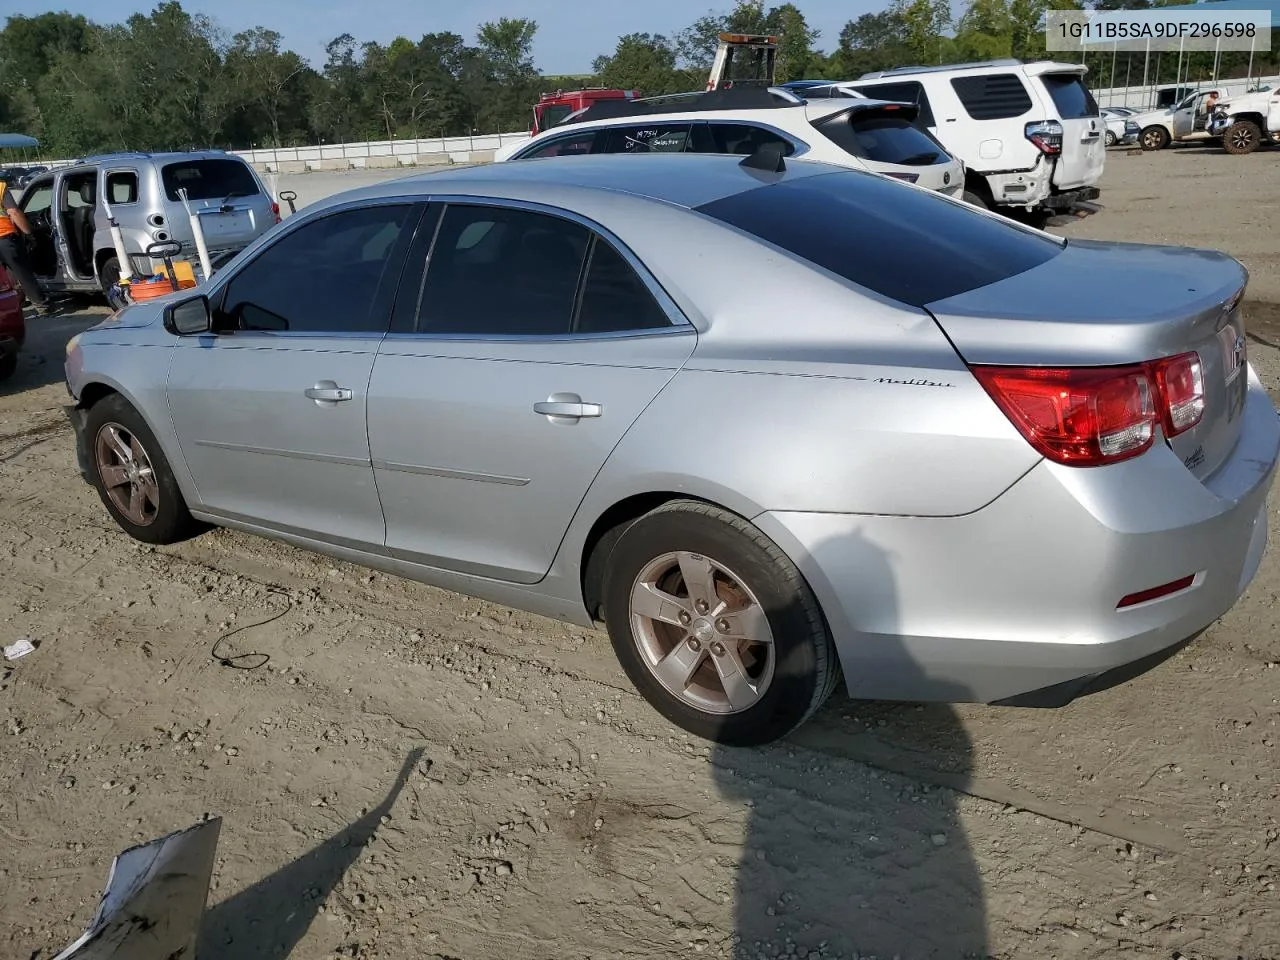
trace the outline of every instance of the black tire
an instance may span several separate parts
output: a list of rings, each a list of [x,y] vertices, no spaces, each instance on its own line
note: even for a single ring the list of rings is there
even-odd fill
[[[1259,126],[1251,120],[1236,120],[1223,133],[1222,142],[1223,148],[1232,155],[1247,155],[1257,150],[1262,141],[1262,135]]]
[[[125,532],[138,541],[159,545],[175,543],[188,538],[200,529],[190,514],[169,464],[154,434],[137,410],[117,393],[99,400],[88,412],[85,428],[85,440],[91,481],[111,516]],[[103,479],[98,446],[100,439],[109,428],[115,430],[119,436],[133,440],[140,446],[150,464],[158,502],[146,510],[146,522],[135,522],[117,504]]]
[[[980,209],[991,209],[984,197],[979,194],[969,190],[965,190],[962,195],[962,199],[966,202]]]
[[[754,526],[732,513],[698,501],[680,500],[666,503],[624,527],[604,565],[603,597],[606,624],[619,662],[636,688],[656,710],[674,724],[699,737],[730,746],[760,746],[782,738],[808,720],[832,694],[840,674],[834,645],[815,597],[793,562]],[[754,704],[736,713],[716,713],[693,706],[670,691],[657,679],[646,659],[632,625],[631,595],[638,577],[654,560],[678,551],[698,555],[730,570],[759,601],[772,635],[773,677]],[[676,639],[671,649],[686,643],[695,647],[691,632],[686,640]],[[706,663],[717,644],[708,640]]]
[[[1170,142],[1170,136],[1167,129],[1162,126],[1154,125],[1143,129],[1139,138],[1140,145],[1144,151],[1157,151],[1165,148]]]
[[[113,255],[105,259],[99,267],[98,275],[100,288],[104,296],[108,296],[112,287],[119,281],[121,273],[120,263],[117,257]]]
[[[6,381],[16,373],[18,356],[16,352],[11,352],[0,356],[0,382]]]
[[[1114,147],[1117,142],[1117,138],[1113,131],[1108,130],[1105,135],[1105,146],[1108,148]]]

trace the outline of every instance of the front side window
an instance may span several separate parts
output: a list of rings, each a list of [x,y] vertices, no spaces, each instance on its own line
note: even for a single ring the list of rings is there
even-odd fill
[[[581,155],[593,153],[598,132],[594,130],[587,130],[576,134],[553,138],[527,152],[520,155],[520,159],[528,159],[561,156]]]
[[[388,325],[385,291],[391,278],[387,271],[398,268],[412,227],[413,204],[392,204],[371,206],[330,214],[287,233],[260,253],[231,279],[224,295],[222,313],[232,329],[313,333],[383,333]]]
[[[53,179],[49,179],[35,183],[27,189],[19,205],[23,212],[29,215],[49,212],[52,205],[53,195]]]
[[[186,189],[188,200],[215,200],[258,195],[260,191],[248,165],[240,160],[212,158],[182,161],[166,164],[161,171],[161,180],[168,200],[180,203],[181,197],[179,190]]]

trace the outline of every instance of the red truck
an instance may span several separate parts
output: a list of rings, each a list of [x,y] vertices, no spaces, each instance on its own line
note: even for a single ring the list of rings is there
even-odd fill
[[[602,100],[635,99],[640,95],[638,90],[628,90],[604,88],[584,88],[579,90],[569,91],[559,90],[541,95],[539,101],[534,107],[534,121],[531,134],[535,136],[560,122],[570,115],[588,107],[594,102]]]

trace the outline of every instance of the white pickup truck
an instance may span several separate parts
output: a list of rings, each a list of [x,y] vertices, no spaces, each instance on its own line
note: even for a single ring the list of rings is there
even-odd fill
[[[1242,155],[1252,153],[1265,142],[1280,143],[1280,89],[1265,89],[1235,96],[1218,104],[1208,125],[1210,135],[1221,137],[1224,149],[1231,154]]]

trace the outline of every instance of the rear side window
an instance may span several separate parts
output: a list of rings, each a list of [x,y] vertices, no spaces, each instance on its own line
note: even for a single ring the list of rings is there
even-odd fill
[[[860,86],[853,88],[869,98],[896,102],[915,103],[919,108],[918,123],[931,128],[935,123],[929,99],[921,83],[914,81],[888,83]]]
[[[138,196],[138,175],[131,171],[110,172],[106,179],[107,186],[108,202],[113,205],[123,205],[137,202]]]
[[[254,196],[260,193],[257,183],[248,166],[242,161],[218,158],[183,161],[167,164],[162,168],[161,177],[166,196],[171,202],[181,202],[179,190],[185,188],[189,200],[220,200],[227,198]]]
[[[1041,78],[1062,119],[1067,120],[1099,116],[1098,105],[1079,74],[1071,73],[1045,74]]]
[[[659,123],[613,127],[607,131],[604,152],[611,153],[678,153],[687,150],[692,123],[686,121],[665,124]]]
[[[560,156],[582,155],[594,152],[598,131],[594,130],[586,130],[579,133],[551,139],[526,153],[520,155],[519,159],[527,159]]]
[[[1021,117],[1032,109],[1033,102],[1022,80],[1017,74],[1006,73],[952,78],[950,82],[967,113],[975,120],[994,120]]]
[[[670,320],[634,269],[610,244],[596,236],[592,244],[580,305],[574,331],[580,333],[599,333],[633,331],[670,327]]]
[[[1059,243],[930,192],[909,188],[888,179],[856,171],[842,171],[751,189],[695,208],[700,212],[742,230],[875,293],[907,305],[919,307],[1006,279],[1049,261],[1061,251]]]
[[[838,115],[815,124],[820,132],[850,154],[870,161],[895,165],[923,166],[948,162],[950,158],[944,148],[927,133],[908,121],[898,118],[856,111],[848,115]]]
[[[746,156],[753,154],[762,146],[769,144],[782,144],[784,157],[794,154],[795,146],[788,139],[766,128],[744,123],[707,123],[699,134],[693,148],[695,152],[729,154]]]

